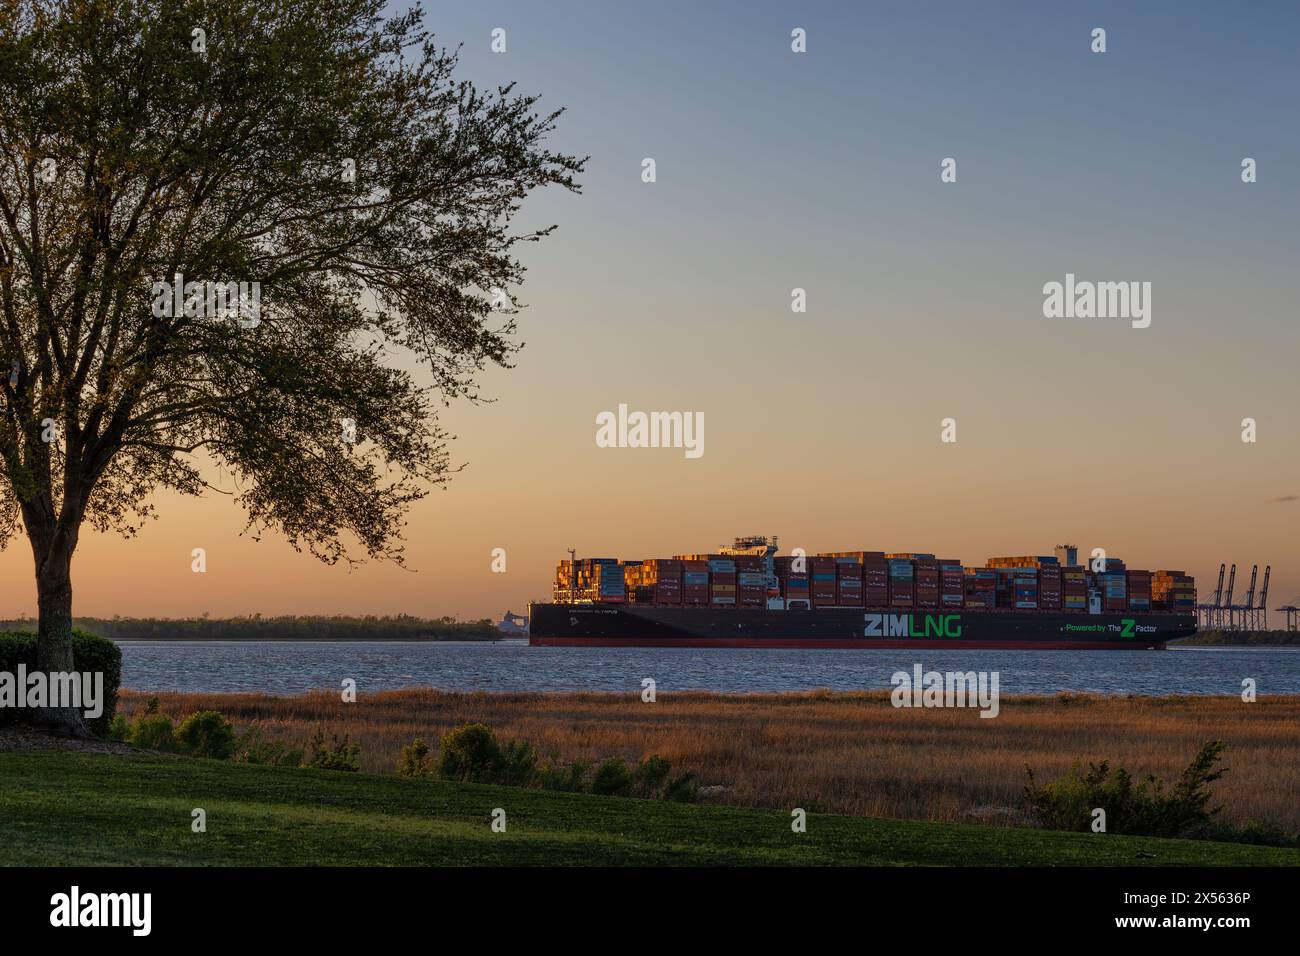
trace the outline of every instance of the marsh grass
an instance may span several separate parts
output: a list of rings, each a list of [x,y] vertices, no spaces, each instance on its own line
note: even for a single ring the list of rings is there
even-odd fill
[[[638,694],[584,693],[450,693],[426,688],[359,695],[357,703],[345,704],[329,691],[284,697],[260,694],[122,693],[122,709],[131,715],[144,709],[149,696],[158,696],[161,712],[176,717],[203,710],[222,711],[241,733],[252,727],[265,739],[301,747],[318,728],[359,743],[361,770],[394,774],[402,748],[421,736],[433,749],[446,731],[467,723],[485,723],[502,739],[528,740],[545,762],[598,764],[613,756],[635,763],[657,753],[677,771],[693,772],[707,799],[736,805],[942,821],[1021,822],[1027,767],[1043,782],[1065,775],[1075,763],[1106,760],[1135,774],[1175,779],[1207,739],[1225,741],[1223,763],[1231,771],[1213,785],[1224,822],[1269,824],[1291,834],[1300,833],[1300,696],[1270,697],[1248,705],[1233,697],[1125,697],[1072,694],[1050,697],[1003,697],[998,718],[980,719],[976,710],[892,708],[887,692],[754,694],[660,693],[656,703],[642,703]]]

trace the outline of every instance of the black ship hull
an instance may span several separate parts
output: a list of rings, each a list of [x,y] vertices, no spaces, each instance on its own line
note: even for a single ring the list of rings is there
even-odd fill
[[[1018,610],[1012,611],[866,608],[826,608],[809,610],[725,609],[705,607],[537,603],[530,606],[530,644],[568,646],[840,648],[884,648],[933,647],[1007,649],[1163,649],[1167,640],[1189,636],[1196,631],[1196,616],[1169,613],[1093,614]]]

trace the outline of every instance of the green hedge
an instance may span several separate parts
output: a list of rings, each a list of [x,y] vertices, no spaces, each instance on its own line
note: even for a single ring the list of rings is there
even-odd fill
[[[74,670],[81,672],[102,672],[104,676],[104,707],[101,716],[87,722],[91,730],[101,736],[106,736],[110,722],[115,714],[121,678],[121,650],[115,643],[85,631],[73,629],[73,654]],[[16,675],[18,666],[23,663],[29,672],[37,670],[37,635],[32,632],[0,632],[0,672],[8,672]],[[29,712],[20,708],[0,708],[0,724],[23,722]]]

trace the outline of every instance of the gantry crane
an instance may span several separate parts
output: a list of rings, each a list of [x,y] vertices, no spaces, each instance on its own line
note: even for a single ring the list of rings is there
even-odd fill
[[[1241,603],[1234,605],[1235,580],[1237,567],[1235,563],[1229,569],[1226,590],[1223,583],[1224,575],[1224,564],[1220,566],[1218,584],[1209,603],[1197,606],[1199,626],[1207,630],[1256,631],[1267,630],[1267,604],[1272,565],[1266,565],[1262,582],[1257,593],[1258,564],[1252,565],[1249,585]],[[1288,629],[1300,624],[1300,611],[1294,604],[1277,609],[1287,611]]]
[[[1300,597],[1298,597],[1276,609],[1285,613],[1285,629],[1288,631],[1295,631],[1300,629]]]
[[[1224,589],[1224,580],[1226,568],[1226,563],[1221,563],[1218,574],[1217,585],[1209,602],[1198,606],[1198,626],[1203,630],[1221,629],[1222,625],[1220,610]]]
[[[1268,631],[1267,612],[1267,600],[1271,570],[1271,565],[1266,565],[1260,599],[1254,613],[1253,630]]]

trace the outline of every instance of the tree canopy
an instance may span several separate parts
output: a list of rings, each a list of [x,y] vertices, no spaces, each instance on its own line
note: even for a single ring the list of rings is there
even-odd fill
[[[205,488],[205,458],[229,473],[253,534],[273,530],[328,562],[356,554],[401,560],[400,533],[409,504],[448,476],[447,436],[437,424],[438,403],[478,398],[476,375],[489,365],[508,366],[515,351],[515,295],[524,273],[515,244],[537,240],[551,230],[515,231],[512,223],[528,193],[551,184],[575,191],[584,160],[545,147],[558,115],[507,85],[486,92],[456,78],[457,54],[437,45],[418,10],[387,17],[379,0],[0,0],[0,541],[23,529],[33,546],[42,618],[65,602],[57,596],[83,520],[102,530],[134,533],[160,487],[196,495]]]

